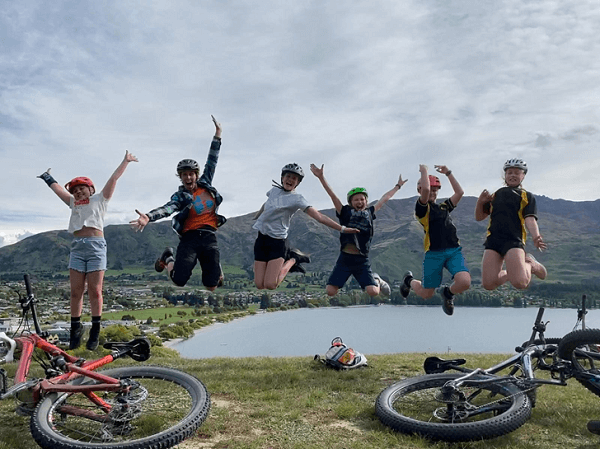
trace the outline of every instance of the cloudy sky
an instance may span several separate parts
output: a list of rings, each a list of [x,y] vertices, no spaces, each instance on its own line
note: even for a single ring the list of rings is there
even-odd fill
[[[325,164],[325,174],[340,198],[353,186],[365,186],[374,200],[394,186],[399,174],[410,181],[395,198],[414,197],[419,164],[447,164],[470,196],[501,185],[502,162],[511,157],[524,157],[530,168],[524,186],[536,194],[578,201],[599,199],[600,81],[600,3],[594,1],[453,0],[283,1],[51,1],[0,1],[0,247],[28,234],[67,227],[70,211],[37,176],[48,168],[62,185],[75,176],[88,176],[101,188],[128,150],[140,158],[120,179],[107,216],[107,224],[124,223],[136,218],[135,207],[145,212],[166,202],[179,185],[174,170],[179,159],[194,158],[203,164],[214,130],[211,113],[223,124],[223,143],[214,183],[225,199],[220,211],[230,218],[257,210],[284,163],[298,162],[308,174],[298,190],[318,209],[332,207],[329,198],[309,170],[309,163]]]

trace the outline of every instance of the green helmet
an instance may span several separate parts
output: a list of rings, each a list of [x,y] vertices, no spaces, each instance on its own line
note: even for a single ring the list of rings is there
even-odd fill
[[[360,194],[358,193],[364,194],[366,198],[368,198],[368,194],[366,189],[362,187],[355,187],[348,192],[347,196],[347,200],[350,205],[351,198],[356,194]]]

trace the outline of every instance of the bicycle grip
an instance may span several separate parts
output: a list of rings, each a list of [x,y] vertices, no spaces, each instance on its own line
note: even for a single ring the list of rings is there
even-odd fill
[[[538,313],[535,322],[536,325],[540,323],[542,319],[543,315],[545,309],[542,307],[540,307],[538,311]]]
[[[24,280],[27,293],[28,297],[29,296],[33,295],[31,285],[30,278],[28,274],[25,274],[24,276]]]

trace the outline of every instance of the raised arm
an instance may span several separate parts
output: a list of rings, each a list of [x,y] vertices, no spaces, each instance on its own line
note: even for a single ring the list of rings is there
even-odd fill
[[[374,211],[376,212],[383,207],[388,200],[392,198],[395,193],[400,190],[400,188],[408,181],[402,179],[402,175],[400,174],[398,181],[394,187],[389,191],[382,196],[375,205],[374,207]]]
[[[200,180],[205,183],[211,185],[213,180],[220,152],[222,128],[221,124],[217,121],[213,115],[210,116],[215,126],[215,133],[213,138],[211,144],[205,165],[202,173],[200,177]]]
[[[428,174],[428,167],[423,164],[419,164],[419,170],[421,175],[420,178],[420,196],[419,200],[422,205],[426,205],[429,200],[430,190],[430,186]]]
[[[70,201],[72,196],[66,189],[59,185],[57,181],[50,175],[50,168],[48,168],[47,171],[37,177],[45,181],[50,188],[66,205],[70,205]]]
[[[343,204],[335,194],[327,182],[324,175],[324,164],[319,169],[315,164],[311,164],[310,167],[311,172],[319,179],[323,187],[327,193],[330,197],[338,214],[342,211]]]
[[[112,197],[116,186],[117,181],[122,175],[130,162],[138,162],[137,157],[130,153],[129,153],[127,149],[124,158],[120,164],[115,171],[108,180],[102,190],[102,193],[105,199],[108,200]]]
[[[353,228],[348,228],[341,225],[325,215],[322,214],[317,210],[310,205],[304,212],[312,218],[325,225],[339,232],[344,233],[348,233],[353,234],[360,233],[360,230]]]
[[[453,206],[457,206],[459,201],[463,198],[464,192],[462,188],[454,176],[451,170],[446,167],[448,166],[442,165],[433,165],[436,171],[448,177],[448,179],[453,189],[454,193],[450,198],[451,202],[452,202]]]
[[[489,193],[485,188],[478,198],[475,209],[475,217],[476,221],[481,221],[488,217],[490,213],[490,204],[493,199],[493,195]]]

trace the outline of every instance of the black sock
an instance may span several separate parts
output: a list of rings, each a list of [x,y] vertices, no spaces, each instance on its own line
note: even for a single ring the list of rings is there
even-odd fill
[[[91,331],[94,332],[99,332],[100,328],[101,316],[92,316],[92,326]]]
[[[454,295],[451,291],[449,287],[447,285],[444,289],[444,293],[445,297],[449,299],[453,299]]]
[[[71,317],[71,329],[81,327],[81,317]]]

